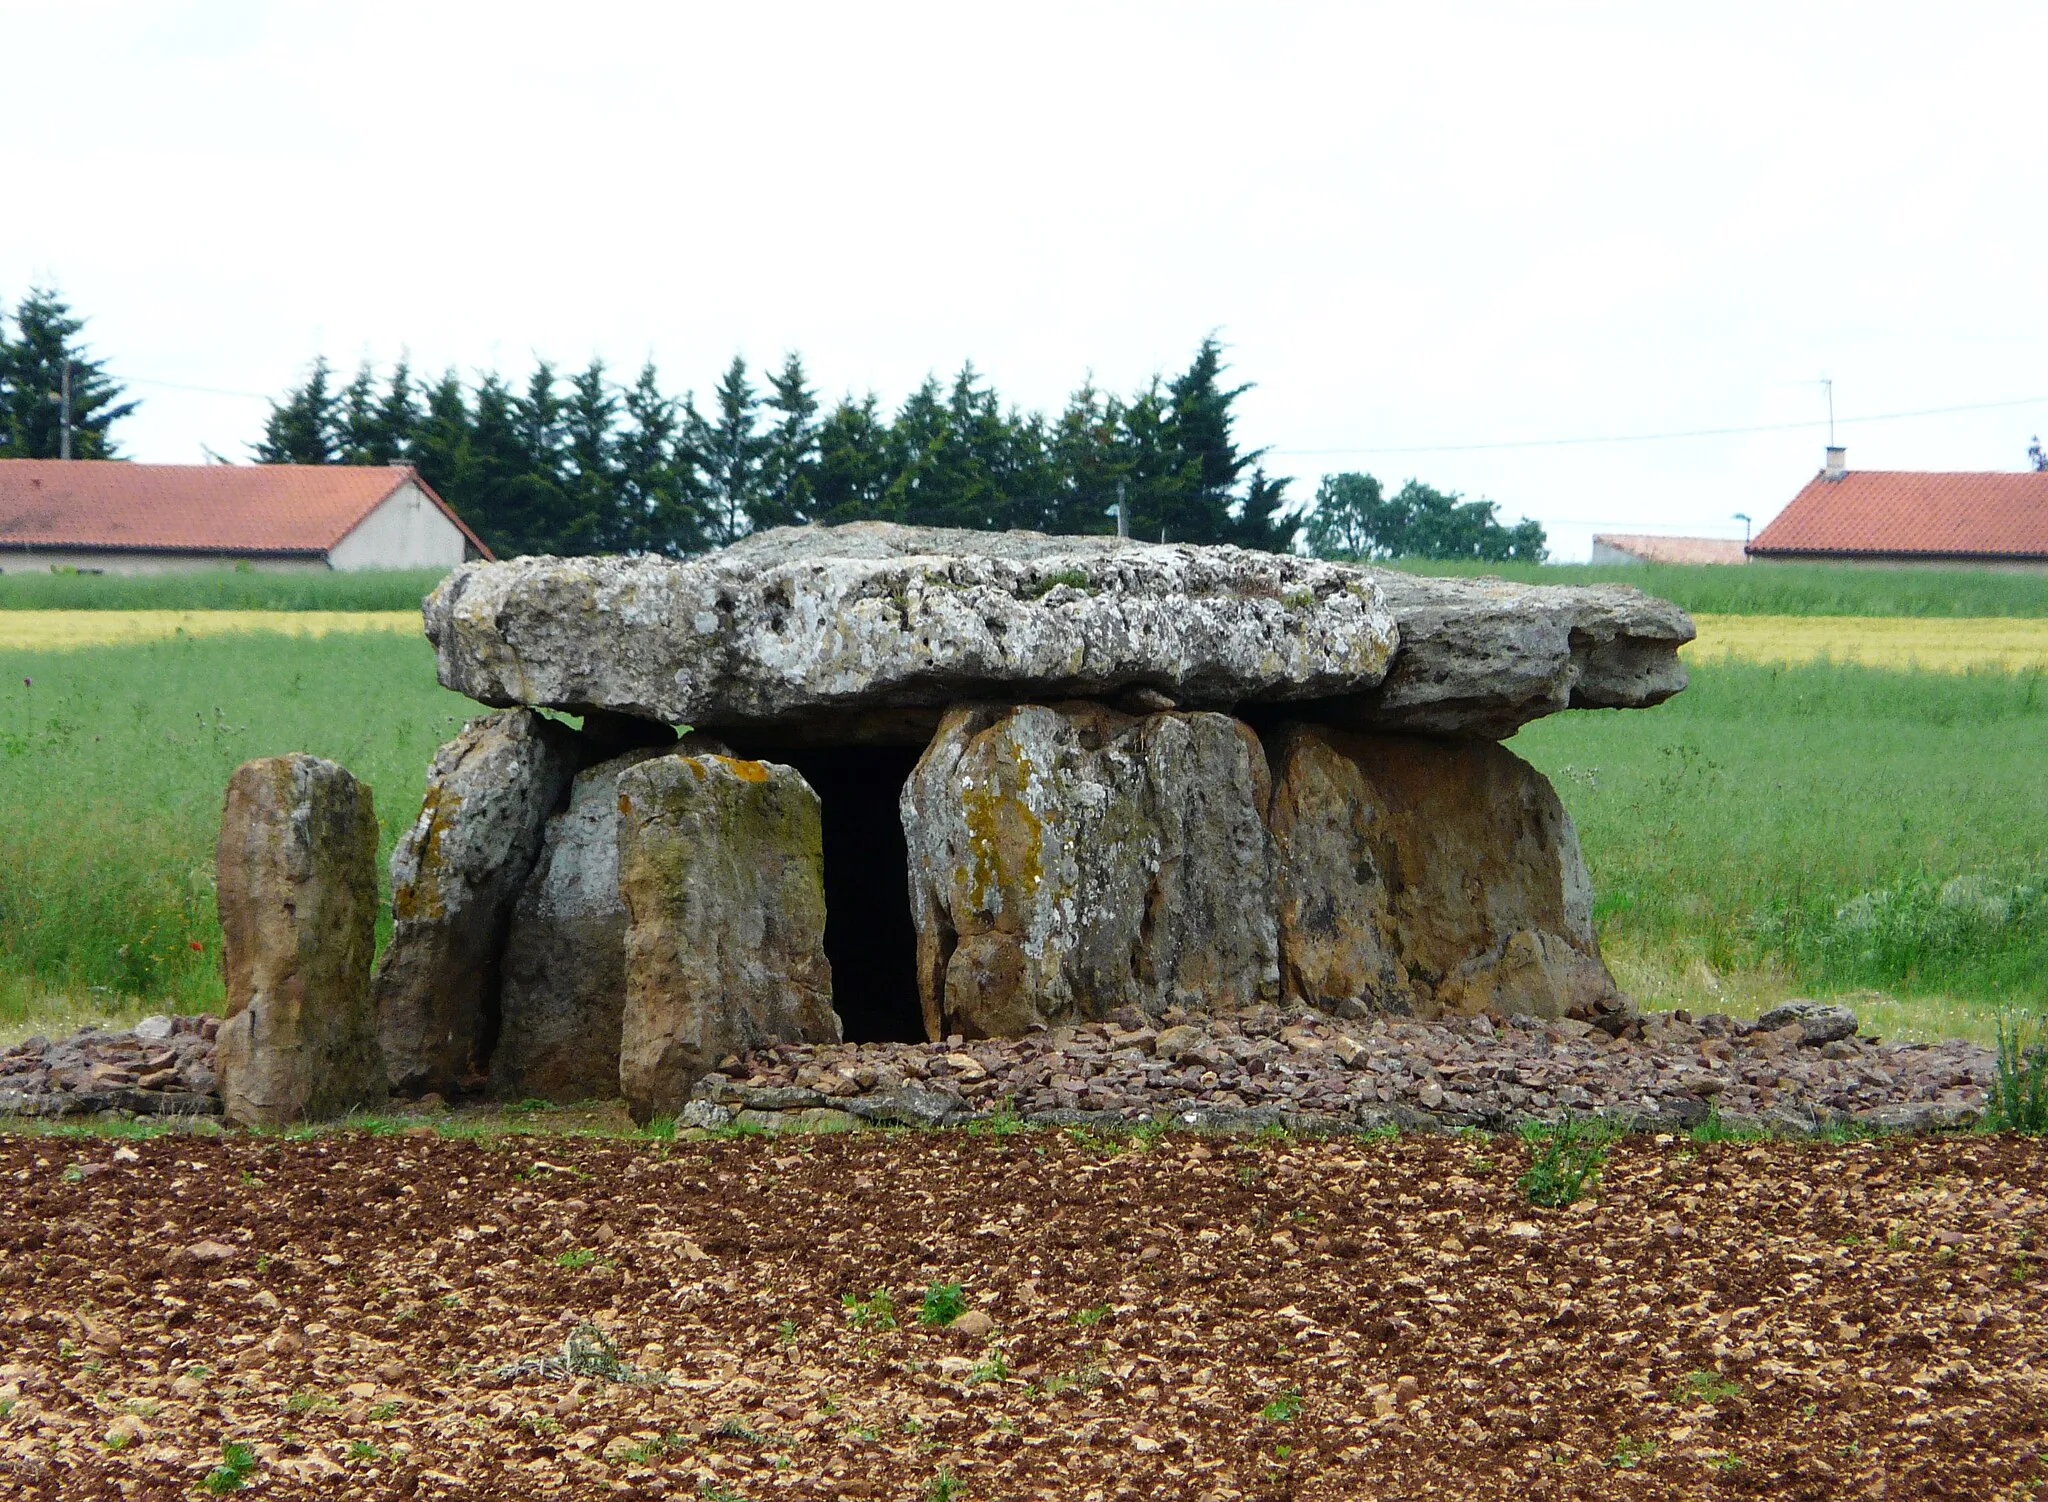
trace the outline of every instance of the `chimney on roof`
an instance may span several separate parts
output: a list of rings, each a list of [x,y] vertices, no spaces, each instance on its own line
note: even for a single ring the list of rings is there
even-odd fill
[[[1843,478],[1846,473],[1846,447],[1831,445],[1825,449],[1825,465],[1823,476],[1826,480],[1834,481]]]

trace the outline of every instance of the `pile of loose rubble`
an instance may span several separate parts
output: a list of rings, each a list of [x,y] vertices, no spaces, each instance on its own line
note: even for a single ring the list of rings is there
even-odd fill
[[[1727,1125],[1806,1133],[1850,1123],[1881,1129],[1925,1130],[1970,1125],[1983,1111],[1995,1064],[1989,1050],[1965,1042],[1887,1043],[1861,1036],[1848,1009],[1793,1002],[1754,1023],[1721,1016],[1607,1014],[1597,1022],[1481,1017],[1439,1023],[1387,1018],[1342,1022],[1312,1011],[1258,1008],[1228,1018],[1171,1013],[1160,1027],[1131,1012],[1099,1024],[1032,1032],[1021,1038],[917,1044],[787,1045],[733,1058],[699,1082],[681,1117],[683,1126],[825,1131],[865,1125],[959,1125],[1014,1116],[1027,1124],[1125,1127],[1150,1122],[1225,1131],[1272,1125],[1341,1132],[1386,1126],[1503,1128],[1521,1120],[1594,1113],[1648,1129],[1691,1125],[1716,1112]],[[129,1032],[92,1029],[55,1043],[37,1037],[0,1055],[0,1113],[46,1117],[112,1111],[146,1115],[218,1113],[212,1017],[156,1018]]]
[[[56,1042],[38,1035],[0,1053],[0,1115],[59,1116],[115,1111],[144,1115],[205,1115],[221,1113],[215,1059],[215,1039],[222,1019],[208,1016],[147,1016],[132,1030],[88,1028]]]
[[[1312,1011],[1253,1010],[1235,1017],[1169,1016],[1160,1028],[1133,1014],[1079,1028],[1036,1031],[1021,1038],[941,1044],[789,1045],[730,1060],[701,1081],[683,1119],[688,1126],[815,1130],[875,1123],[937,1124],[1013,1112],[1027,1123],[1108,1126],[1146,1121],[1221,1129],[1272,1125],[1354,1131],[1384,1125],[1497,1127],[1571,1112],[1600,1114],[1646,1128],[1692,1125],[1715,1111],[1726,1124],[1806,1133],[1851,1122],[1873,1128],[1921,1130],[1969,1124],[1981,1113],[1994,1069],[1990,1051],[1964,1042],[1888,1044],[1856,1036],[1856,1018],[1844,1008],[1792,1002],[1754,1023],[1685,1013],[1586,1022],[1532,1018],[1338,1022]]]

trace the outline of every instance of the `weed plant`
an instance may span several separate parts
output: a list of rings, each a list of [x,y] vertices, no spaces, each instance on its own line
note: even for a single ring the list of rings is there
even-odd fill
[[[950,1326],[966,1312],[968,1307],[961,1285],[957,1283],[942,1283],[933,1282],[924,1292],[919,1313],[919,1323],[929,1326]]]
[[[251,1447],[243,1443],[230,1441],[223,1444],[221,1462],[206,1474],[202,1483],[205,1490],[212,1495],[224,1495],[240,1490],[258,1470],[258,1458]]]
[[[1985,1123],[1991,1130],[2008,1130],[2036,1136],[2048,1133],[2048,1018],[2011,1018],[2001,1015],[1996,1024],[1997,1048],[1994,1082]]]
[[[1529,1166],[1516,1183],[1532,1204],[1547,1208],[1561,1208],[1577,1202],[1595,1183],[1605,1162],[1607,1145],[1613,1134],[1606,1124],[1568,1114],[1554,1124],[1526,1123],[1522,1133],[1533,1151]]]

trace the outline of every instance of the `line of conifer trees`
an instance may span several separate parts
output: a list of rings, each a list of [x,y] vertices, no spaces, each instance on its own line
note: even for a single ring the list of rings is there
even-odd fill
[[[970,365],[947,383],[929,378],[892,414],[871,394],[824,407],[795,354],[758,387],[744,359],[735,356],[702,409],[691,394],[668,396],[651,362],[623,387],[598,360],[568,378],[543,360],[518,387],[492,371],[468,386],[454,372],[422,383],[403,360],[383,379],[367,364],[343,385],[323,359],[273,407],[254,457],[269,463],[411,463],[499,554],[641,550],[678,556],[725,544],[759,527],[876,518],[913,524],[1071,533],[1113,533],[1120,493],[1134,537],[1288,550],[1300,528],[1285,506],[1286,479],[1266,475],[1261,453],[1238,445],[1235,404],[1247,387],[1227,385],[1221,345],[1206,338],[1183,374],[1153,381],[1126,399],[1084,384],[1055,418],[1006,405]]]

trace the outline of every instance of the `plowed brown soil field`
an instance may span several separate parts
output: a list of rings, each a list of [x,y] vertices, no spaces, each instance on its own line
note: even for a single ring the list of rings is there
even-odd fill
[[[2048,1148],[2023,1139],[1970,1137],[1832,1146],[1638,1139],[1615,1145],[1597,1199],[1560,1211],[1534,1209],[1515,1187],[1528,1150],[1512,1139],[1161,1140],[1131,1148],[1064,1134],[883,1134],[677,1142],[525,1136],[469,1141],[416,1130],[303,1138],[0,1139],[0,1494],[35,1497],[601,1497],[995,1499],[2032,1496],[2042,1475],[2045,1250],[2036,1247]],[[968,1312],[949,1328],[919,1323],[927,1288],[954,1283]]]

